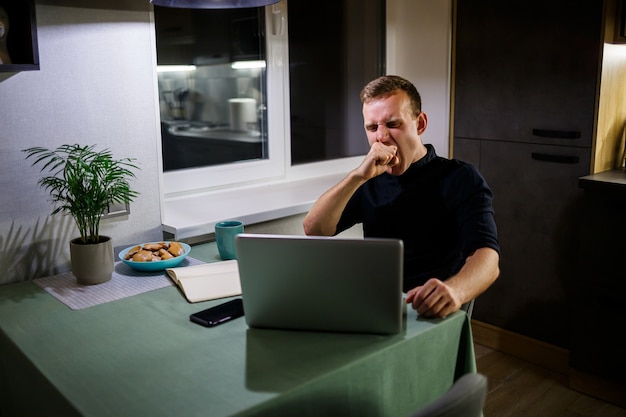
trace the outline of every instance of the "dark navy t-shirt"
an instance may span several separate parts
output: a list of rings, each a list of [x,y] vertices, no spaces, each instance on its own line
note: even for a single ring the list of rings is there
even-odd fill
[[[427,145],[427,155],[409,167],[405,173],[399,176],[383,174],[370,180],[360,187],[348,203],[337,226],[337,234],[358,223],[363,223],[364,237],[381,237],[402,239],[404,246],[404,292],[434,277],[444,280],[458,272],[467,257],[479,248],[490,247],[500,252],[492,203],[493,195],[487,183],[475,167],[464,162],[438,157],[432,145]]]

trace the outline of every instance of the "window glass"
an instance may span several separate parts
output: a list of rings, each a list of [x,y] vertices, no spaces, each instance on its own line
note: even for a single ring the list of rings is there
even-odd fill
[[[369,81],[384,73],[385,17],[385,2],[381,0],[328,0],[315,2],[293,1],[289,3],[289,29],[291,156],[292,165],[365,154],[369,150],[364,134],[359,93],[362,87]]]
[[[164,171],[223,164],[232,162],[267,158],[267,145],[265,73],[265,63],[264,16],[262,8],[227,9],[215,10],[166,8],[155,6],[155,20],[157,48],[157,73],[160,105],[163,161]]]

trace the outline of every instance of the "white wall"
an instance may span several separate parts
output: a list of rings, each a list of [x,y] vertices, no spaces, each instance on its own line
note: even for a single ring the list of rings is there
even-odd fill
[[[39,168],[30,165],[21,149],[33,146],[55,147],[65,143],[96,144],[98,148],[110,148],[116,158],[137,157],[141,170],[131,186],[141,194],[132,205],[130,216],[104,221],[100,233],[113,237],[114,246],[162,238],[160,214],[158,115],[154,65],[156,61],[150,11],[107,10],[37,5],[36,9],[39,41],[40,70],[0,74],[0,283],[27,279],[69,269],[68,239],[78,235],[71,218],[60,215],[50,216],[52,207],[45,192],[36,185],[40,177]]]
[[[422,96],[423,110],[428,116],[428,127],[423,136],[424,143],[432,143],[440,156],[449,157],[450,86],[452,9],[452,0],[387,0],[387,73],[403,76],[413,82]]]

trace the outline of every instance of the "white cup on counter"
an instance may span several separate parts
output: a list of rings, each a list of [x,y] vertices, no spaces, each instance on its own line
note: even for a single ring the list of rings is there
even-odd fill
[[[257,120],[257,107],[256,100],[252,98],[229,98],[230,124],[230,129],[234,131],[245,131],[256,130]]]

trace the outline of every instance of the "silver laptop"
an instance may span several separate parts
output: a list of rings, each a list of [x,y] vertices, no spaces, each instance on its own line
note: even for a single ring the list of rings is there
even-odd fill
[[[253,234],[244,233],[236,236],[236,249],[242,292],[245,319],[249,327],[300,330],[384,334],[398,333],[402,327],[402,305],[403,242],[395,239],[350,239],[334,237],[314,237],[283,235]]]

